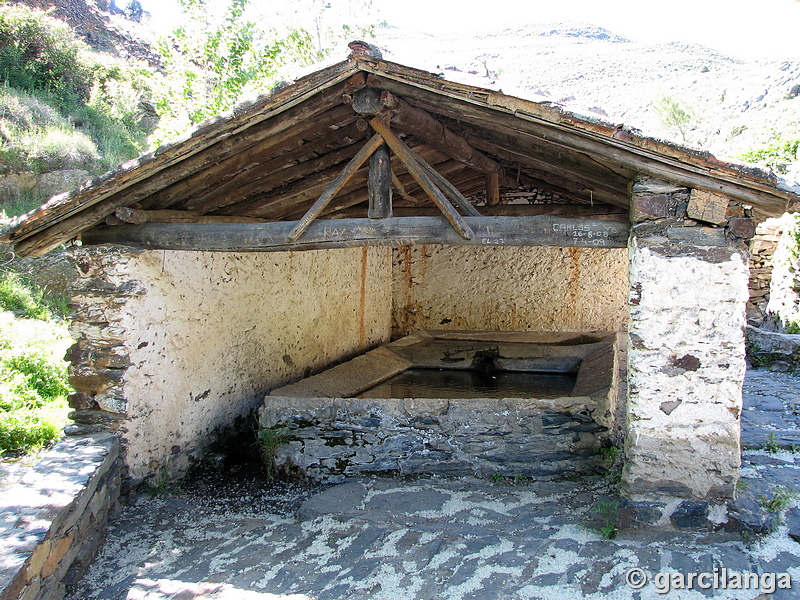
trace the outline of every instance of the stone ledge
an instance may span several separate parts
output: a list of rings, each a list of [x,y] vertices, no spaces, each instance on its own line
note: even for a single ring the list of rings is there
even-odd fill
[[[746,330],[747,343],[752,347],[758,346],[760,352],[775,354],[784,356],[790,359],[797,359],[800,354],[800,334],[789,334],[773,332],[747,325]]]
[[[0,536],[4,541],[0,556],[0,600],[24,599],[41,600],[63,597],[65,578],[76,579],[79,574],[74,569],[84,569],[92,559],[108,517],[118,500],[121,480],[118,437],[110,434],[96,434],[92,436],[65,438],[46,454],[14,485],[0,492]]]

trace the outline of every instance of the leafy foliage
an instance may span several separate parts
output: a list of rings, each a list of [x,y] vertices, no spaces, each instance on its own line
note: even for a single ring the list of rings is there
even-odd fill
[[[618,529],[617,524],[620,505],[619,500],[613,499],[614,500],[599,501],[591,512],[600,516],[602,523],[599,529],[601,536],[605,539],[615,539]]]
[[[294,16],[287,19],[271,11],[279,9],[271,4],[266,7],[244,0],[229,0],[213,3],[209,0],[179,0],[184,14],[184,24],[159,42],[158,49],[168,70],[167,82],[157,91],[156,104],[163,121],[151,140],[157,145],[188,130],[193,126],[227,110],[243,96],[263,92],[273,87],[285,69],[309,65],[322,59],[330,52],[334,43],[355,35],[370,36],[372,26],[358,28],[339,21],[334,25],[327,24],[325,12],[335,3],[315,0],[290,4],[292,9],[301,12],[301,5],[314,4],[304,8],[316,15],[311,26],[313,34]],[[275,24],[266,27],[262,23]]]
[[[142,125],[140,99],[149,97],[153,76],[146,68],[108,56],[94,53],[64,24],[38,11],[19,6],[0,5],[0,80],[4,85],[0,90],[0,162],[13,169],[40,172],[69,168],[80,168],[96,173],[109,169],[140,154],[144,150],[150,129]]]
[[[86,51],[86,45],[77,40],[68,26],[48,17],[45,13],[28,9],[20,5],[3,6],[0,12],[0,76],[9,86],[32,93],[47,93],[62,106],[75,106],[89,100],[93,78],[90,63],[80,56]]]
[[[34,450],[58,438],[65,421],[67,412],[66,397],[71,390],[68,381],[66,364],[62,358],[70,342],[65,323],[57,321],[15,317],[11,311],[0,312],[0,456],[7,453],[18,454]],[[49,314],[36,290],[28,289],[25,303],[29,310],[31,302],[39,308],[38,314]],[[21,281],[15,279],[14,288],[26,287]]]
[[[669,96],[662,96],[655,100],[651,105],[658,115],[661,123],[665,128],[679,133],[683,141],[687,141],[687,135],[697,118],[692,108],[684,102],[676,98]]]
[[[293,30],[283,37],[262,30],[244,14],[250,0],[231,0],[223,6],[222,14],[218,15],[207,0],[180,0],[186,23],[159,43],[159,51],[170,74],[168,83],[159,90],[155,106],[164,119],[156,136],[157,142],[181,133],[190,127],[230,108],[241,95],[249,90],[269,87],[275,80],[279,67],[293,60],[304,64],[318,57],[311,49],[310,35],[302,30]]]
[[[775,134],[770,141],[757,148],[752,149],[740,155],[739,158],[745,161],[764,165],[769,167],[778,173],[787,174],[787,165],[800,160],[800,134],[797,132],[788,136],[781,133]]]

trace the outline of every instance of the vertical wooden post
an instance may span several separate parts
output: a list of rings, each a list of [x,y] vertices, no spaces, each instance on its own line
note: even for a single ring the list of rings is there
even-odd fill
[[[486,177],[487,205],[498,205],[500,202],[499,179],[499,173],[488,173]]]
[[[384,143],[371,155],[370,160],[368,183],[368,195],[369,199],[368,216],[371,220],[392,217],[392,173],[388,146]]]

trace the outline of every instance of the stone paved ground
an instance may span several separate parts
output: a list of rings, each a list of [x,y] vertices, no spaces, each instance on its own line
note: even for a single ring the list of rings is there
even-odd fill
[[[680,599],[781,600],[800,598],[800,545],[791,538],[786,524],[775,524],[770,535],[622,532],[615,540],[605,540],[597,533],[603,518],[590,510],[609,492],[603,480],[554,483],[422,478],[415,480],[367,479],[327,488],[267,488],[242,481],[219,486],[200,481],[178,494],[141,499],[136,505],[125,507],[112,525],[102,552],[78,587],[70,590],[69,599],[191,600],[196,598],[229,600],[304,599],[515,599],[574,600],[676,598]],[[800,454],[790,450],[800,431],[800,378],[754,370],[748,374],[745,395],[745,442],[753,447],[744,454],[742,498],[757,506],[786,488],[800,491]],[[676,589],[689,574],[715,571],[734,585],[733,573],[790,573],[795,587],[769,594],[769,575],[759,580],[767,589],[721,589],[709,578],[710,589]],[[627,586],[625,577],[631,568],[641,568],[650,580],[640,591]],[[673,589],[666,594],[663,580],[653,581],[659,571],[676,573]],[[788,451],[769,452],[775,444],[790,447]]]

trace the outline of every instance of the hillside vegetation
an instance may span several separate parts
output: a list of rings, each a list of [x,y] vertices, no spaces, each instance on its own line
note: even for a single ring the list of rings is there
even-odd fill
[[[65,306],[50,306],[39,289],[14,270],[4,269],[0,271],[0,457],[16,456],[39,448],[60,437],[68,413],[67,396],[71,389],[67,380],[67,369],[63,357],[71,342],[64,319]]]
[[[146,147],[148,129],[141,106],[153,92],[154,75],[145,65],[95,52],[77,38],[67,25],[41,12],[18,5],[2,5],[0,9],[0,140],[0,174],[29,173],[35,175],[60,171],[76,171],[79,179],[103,172],[139,155]],[[35,185],[3,186],[4,196],[0,205],[8,214],[16,214],[40,204],[54,190]]]

